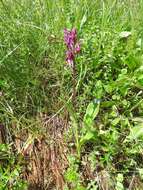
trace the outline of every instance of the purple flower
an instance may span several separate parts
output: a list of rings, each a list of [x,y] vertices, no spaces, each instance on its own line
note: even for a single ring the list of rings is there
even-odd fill
[[[64,29],[64,40],[67,47],[66,58],[67,63],[71,66],[73,66],[74,62],[75,55],[79,53],[80,51],[80,45],[78,41],[77,43],[77,32],[75,28],[71,29],[73,30]]]
[[[64,40],[68,49],[73,49],[74,45],[76,42],[77,35],[76,28],[75,30],[74,28],[70,31],[66,29],[64,29]]]
[[[66,61],[72,68],[73,66],[74,54],[69,50],[66,52]]]
[[[75,53],[79,53],[80,51],[80,44],[78,42],[75,47]]]

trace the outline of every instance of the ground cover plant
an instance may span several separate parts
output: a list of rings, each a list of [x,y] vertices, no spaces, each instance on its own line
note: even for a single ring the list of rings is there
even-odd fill
[[[143,73],[143,0],[138,0],[26,0],[0,0],[0,190],[25,190],[29,189],[60,190],[143,190],[143,185]]]

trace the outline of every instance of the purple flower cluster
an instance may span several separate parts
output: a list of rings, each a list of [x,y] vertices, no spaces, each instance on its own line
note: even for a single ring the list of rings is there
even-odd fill
[[[66,57],[66,61],[69,65],[69,66],[73,67],[74,61],[74,59],[77,53],[78,54],[80,51],[80,45],[78,41],[77,43],[77,32],[75,28],[74,27],[71,31],[66,29],[64,29],[64,40],[67,47]]]

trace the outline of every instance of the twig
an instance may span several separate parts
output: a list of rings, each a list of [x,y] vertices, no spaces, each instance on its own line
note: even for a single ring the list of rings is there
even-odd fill
[[[134,184],[135,176],[134,174],[130,183],[129,188],[128,190],[132,190]]]

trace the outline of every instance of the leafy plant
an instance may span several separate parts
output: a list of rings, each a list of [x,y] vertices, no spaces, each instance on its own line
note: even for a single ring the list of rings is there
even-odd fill
[[[23,181],[20,175],[21,173],[21,169],[22,169],[20,165],[15,163],[16,159],[12,153],[11,154],[10,146],[8,146],[4,144],[0,144],[0,150],[1,158],[0,160],[1,164],[0,169],[0,188],[3,189],[7,190],[9,189],[14,190],[18,190],[20,189],[25,190],[27,189],[27,185],[26,182]]]

